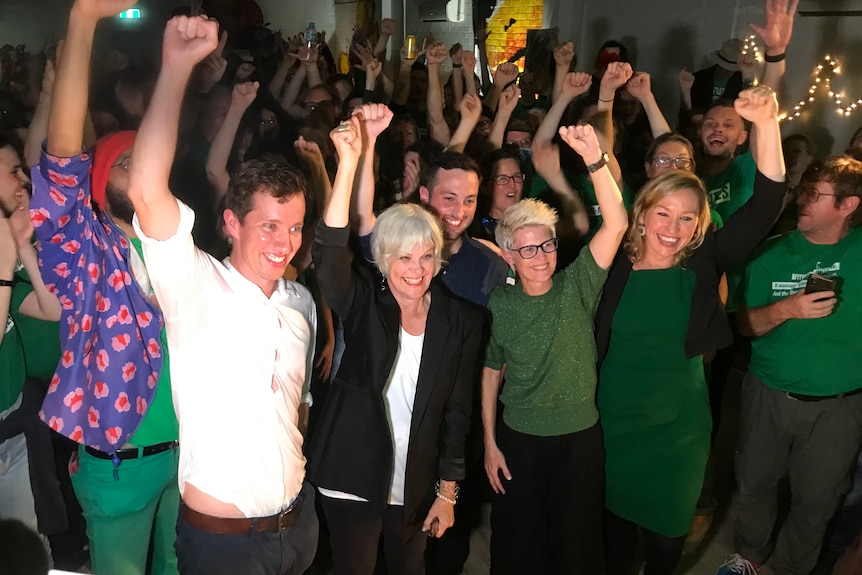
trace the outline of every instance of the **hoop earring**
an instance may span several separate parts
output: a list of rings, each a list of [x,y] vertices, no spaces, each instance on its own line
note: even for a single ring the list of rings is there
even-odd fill
[[[645,227],[643,224],[639,224],[638,227],[638,232],[640,236],[645,236],[646,232]]]

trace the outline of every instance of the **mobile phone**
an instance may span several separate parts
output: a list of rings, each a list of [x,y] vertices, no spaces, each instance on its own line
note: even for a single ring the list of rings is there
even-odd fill
[[[826,276],[819,274],[811,273],[808,278],[804,292],[807,294],[828,291],[834,291],[835,289],[836,282],[835,278]]]

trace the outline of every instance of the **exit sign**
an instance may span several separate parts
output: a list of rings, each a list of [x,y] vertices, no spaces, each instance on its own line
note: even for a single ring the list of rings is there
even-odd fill
[[[141,13],[140,9],[129,9],[119,14],[119,18],[124,19],[141,19]]]

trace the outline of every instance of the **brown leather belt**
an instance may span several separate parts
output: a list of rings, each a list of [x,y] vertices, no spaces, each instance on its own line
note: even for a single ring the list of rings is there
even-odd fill
[[[301,512],[303,498],[304,493],[300,492],[293,504],[286,510],[272,516],[260,518],[227,518],[217,517],[201,513],[192,509],[183,503],[180,506],[180,516],[195,528],[213,534],[235,535],[259,532],[280,532],[292,526],[297,520]]]

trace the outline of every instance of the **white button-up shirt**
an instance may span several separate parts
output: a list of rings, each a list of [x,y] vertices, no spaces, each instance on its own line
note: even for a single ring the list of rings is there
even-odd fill
[[[153,240],[142,233],[136,217],[132,223],[141,240],[152,285],[166,322],[174,406],[179,422],[180,459],[178,476],[181,495],[187,482],[206,494],[237,507],[246,517],[266,517],[285,509],[300,491],[305,474],[305,459],[302,453],[303,438],[298,427],[300,402],[311,402],[308,393],[314,350],[316,315],[313,299],[307,289],[297,283],[280,280],[273,295],[267,298],[260,288],[235,270],[226,259],[223,264],[194,246],[191,234],[195,213],[180,201],[181,220],[176,235],[164,241]]]

